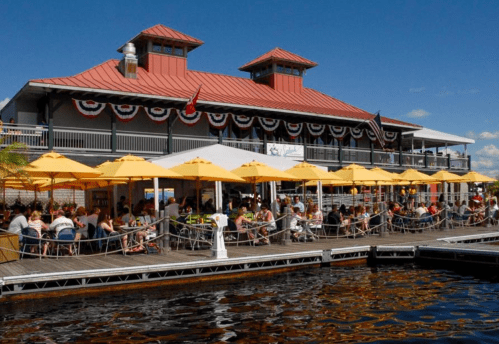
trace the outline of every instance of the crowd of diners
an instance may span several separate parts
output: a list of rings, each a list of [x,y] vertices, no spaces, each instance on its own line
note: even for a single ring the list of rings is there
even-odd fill
[[[295,241],[317,241],[317,230],[323,226],[327,229],[334,228],[340,234],[348,236],[353,228],[364,234],[381,224],[380,208],[387,208],[386,217],[388,231],[396,228],[395,220],[398,216],[407,219],[417,219],[429,213],[436,224],[441,223],[443,211],[446,207],[451,218],[458,219],[468,225],[477,225],[484,224],[486,204],[490,204],[490,213],[492,218],[499,220],[497,198],[488,196],[485,201],[478,192],[469,200],[446,204],[441,194],[439,201],[430,203],[418,202],[417,194],[411,191],[407,192],[403,189],[398,196],[398,202],[391,201],[380,207],[381,203],[361,204],[350,206],[333,204],[331,210],[324,216],[322,210],[310,198],[303,201],[300,196],[284,197],[277,197],[275,206],[271,212],[269,199],[262,200],[258,197],[229,198],[224,194],[223,211],[229,218],[229,232],[245,237],[248,242],[257,245],[269,244],[269,235],[282,229],[282,219],[288,207],[290,212],[289,226],[291,231],[291,239]],[[121,235],[122,247],[126,250],[140,251],[145,249],[144,245],[147,235],[156,230],[154,203],[152,199],[138,201],[130,212],[127,199],[123,195],[116,205],[116,216],[111,216],[107,209],[98,208],[88,209],[82,206],[67,210],[60,209],[50,214],[44,213],[41,205],[27,207],[17,203],[3,212],[1,228],[18,235],[22,242],[22,229],[28,227],[35,230],[39,238],[56,239],[63,228],[74,228],[76,232],[75,240],[102,238]],[[185,226],[190,216],[195,215],[193,210],[196,206],[183,197],[179,203],[175,197],[170,197],[166,205],[160,203],[160,207],[165,207],[173,220],[170,224],[170,233],[178,236],[181,228]],[[132,248],[128,245],[130,238],[122,229],[142,225],[145,228],[134,233],[134,240],[137,244]],[[203,214],[212,214],[216,212],[212,198],[200,205]],[[46,256],[53,247],[53,240],[43,242],[41,255]],[[69,245],[68,255],[75,254]]]

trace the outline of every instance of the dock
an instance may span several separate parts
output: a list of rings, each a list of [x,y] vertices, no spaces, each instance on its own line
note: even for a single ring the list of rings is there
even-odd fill
[[[289,245],[282,245],[275,243],[269,246],[239,246],[227,245],[228,259],[212,259],[210,249],[193,250],[187,249],[173,249],[163,254],[137,254],[131,255],[113,254],[105,256],[82,255],[75,257],[62,257],[58,259],[39,259],[31,258],[0,264],[0,302],[12,300],[92,293],[113,289],[133,289],[169,285],[200,283],[230,278],[246,278],[263,274],[272,274],[304,268],[346,264],[366,264],[369,260],[386,262],[392,260],[436,261],[463,262],[477,264],[499,265],[499,247],[492,244],[499,241],[499,227],[461,227],[446,231],[440,230],[426,231],[422,233],[392,233],[385,237],[374,235],[357,238],[320,239],[314,242],[294,242]]]

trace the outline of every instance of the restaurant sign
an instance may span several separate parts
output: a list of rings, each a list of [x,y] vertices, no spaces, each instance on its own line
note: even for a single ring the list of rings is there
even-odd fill
[[[274,143],[267,143],[267,155],[285,157],[295,159],[300,159],[300,160],[304,159],[304,146],[302,145],[280,144]]]

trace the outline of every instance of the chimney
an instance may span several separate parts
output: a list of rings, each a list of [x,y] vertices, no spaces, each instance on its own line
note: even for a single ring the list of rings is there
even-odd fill
[[[126,78],[137,79],[137,69],[138,61],[136,55],[135,56],[136,51],[135,47],[133,43],[126,43],[122,51],[124,55],[122,59],[119,64],[119,70]]]

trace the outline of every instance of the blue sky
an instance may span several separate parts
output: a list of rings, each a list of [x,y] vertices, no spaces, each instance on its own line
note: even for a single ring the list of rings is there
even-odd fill
[[[476,143],[468,147],[475,169],[493,176],[499,175],[499,130],[496,112],[499,107],[499,18],[499,1],[247,1],[243,0],[231,1],[19,1],[1,0],[0,5],[0,42],[2,49],[0,76],[0,107],[30,79],[74,75],[111,58],[120,58],[117,48],[142,30],[160,23],[205,41],[205,45],[190,53],[188,65],[190,69],[247,77],[247,73],[239,72],[238,67],[275,47],[280,47],[317,62],[319,66],[308,71],[304,81],[305,87],[311,87],[370,112],[380,111],[382,115],[422,125],[429,128],[475,139]],[[463,151],[463,146],[455,146],[454,150]]]

